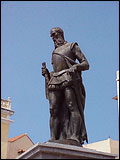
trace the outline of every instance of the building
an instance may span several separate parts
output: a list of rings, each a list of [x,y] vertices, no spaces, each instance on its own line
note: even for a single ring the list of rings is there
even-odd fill
[[[96,142],[89,144],[84,145],[83,147],[85,148],[94,149],[94,150],[108,153],[117,154],[119,157],[119,141],[113,140],[109,137],[108,139],[101,141]]]
[[[25,133],[23,134],[18,136],[8,139],[8,148],[7,155],[7,159],[14,159],[18,156],[23,153],[27,150],[34,145],[34,144],[27,134]]]
[[[7,158],[7,154],[8,140],[9,131],[10,123],[14,121],[12,120],[10,120],[10,115],[11,117],[14,113],[13,109],[12,111],[11,108],[11,101],[9,96],[8,99],[8,100],[1,99],[1,157],[2,159],[6,159]]]

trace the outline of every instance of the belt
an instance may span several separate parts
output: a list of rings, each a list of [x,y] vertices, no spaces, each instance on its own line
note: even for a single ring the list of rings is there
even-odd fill
[[[54,72],[53,75],[54,77],[55,75],[55,77],[67,72],[68,72],[68,69],[64,69],[64,70],[58,72]]]

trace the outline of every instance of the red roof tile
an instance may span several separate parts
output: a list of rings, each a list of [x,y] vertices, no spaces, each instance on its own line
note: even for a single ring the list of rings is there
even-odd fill
[[[9,137],[8,142],[13,142],[25,136],[27,136],[33,144],[34,144],[30,138],[28,137],[26,133],[23,134],[12,138],[10,138]]]
[[[8,142],[12,142],[25,136],[27,134],[23,134],[9,139],[8,138]]]

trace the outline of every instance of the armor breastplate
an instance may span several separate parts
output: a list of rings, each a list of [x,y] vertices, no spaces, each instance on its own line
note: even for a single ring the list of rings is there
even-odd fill
[[[66,44],[59,47],[54,50],[52,56],[52,62],[54,71],[56,72],[60,71],[64,69],[67,69],[68,67],[66,63],[66,62],[62,56],[61,56],[54,53],[58,53],[66,56],[74,60],[75,60],[75,56],[73,54],[71,49],[73,45],[73,43],[66,43]]]

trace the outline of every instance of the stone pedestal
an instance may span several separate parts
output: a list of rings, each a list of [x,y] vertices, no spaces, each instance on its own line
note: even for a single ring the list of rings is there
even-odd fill
[[[29,149],[21,155],[15,159],[115,159],[117,155],[108,153],[103,152],[99,152],[95,150],[91,149],[89,149],[78,146],[63,144],[48,142],[44,143],[38,143]]]

